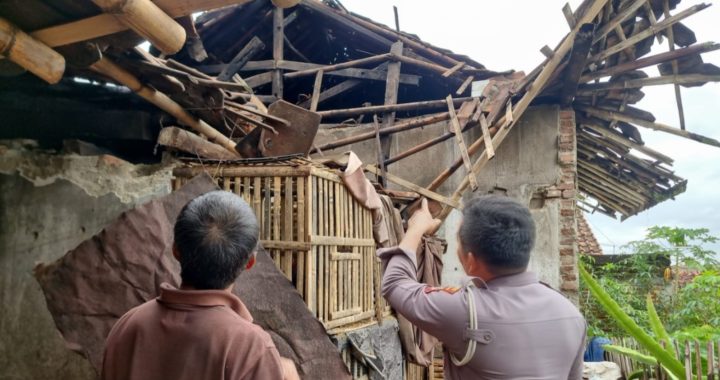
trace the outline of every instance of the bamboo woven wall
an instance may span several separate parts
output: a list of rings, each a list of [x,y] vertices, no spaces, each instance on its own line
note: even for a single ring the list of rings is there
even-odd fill
[[[314,315],[323,323],[330,333],[339,328],[351,324],[371,321],[389,312],[389,308],[379,293],[379,262],[375,255],[371,213],[351,197],[338,175],[327,169],[312,164],[285,163],[224,165],[213,175],[220,187],[243,197],[253,208],[261,228],[260,235],[262,244],[277,266],[294,285]],[[204,170],[200,165],[175,169],[174,188],[178,188],[192,176]]]

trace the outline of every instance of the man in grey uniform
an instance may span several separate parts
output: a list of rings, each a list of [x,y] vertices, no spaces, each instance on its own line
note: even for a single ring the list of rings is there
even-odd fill
[[[419,245],[423,234],[435,231],[442,222],[432,218],[424,199],[422,206],[409,220],[407,233],[398,247],[378,250],[378,255],[386,265],[381,292],[394,309],[420,328],[438,338],[445,347],[445,379],[581,379],[586,325],[584,319],[575,306],[562,295],[538,281],[535,274],[526,270],[535,238],[535,227],[529,209],[506,197],[486,196],[471,200],[463,209],[463,220],[458,232],[458,257],[465,271],[470,277],[463,288],[436,288],[417,282],[415,251]]]

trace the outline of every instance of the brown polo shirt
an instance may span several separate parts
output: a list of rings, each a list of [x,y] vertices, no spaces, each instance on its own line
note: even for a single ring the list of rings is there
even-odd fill
[[[160,297],[132,309],[117,321],[107,339],[101,379],[110,380],[152,379],[193,380],[246,379],[275,380],[283,378],[279,354],[269,335],[258,326],[252,323],[252,316],[239,298],[227,292],[212,290],[189,291],[176,289],[167,284],[162,284]]]

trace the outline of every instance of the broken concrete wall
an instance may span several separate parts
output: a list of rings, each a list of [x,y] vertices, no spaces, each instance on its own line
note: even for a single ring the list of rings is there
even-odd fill
[[[41,152],[21,146],[16,142],[0,142],[0,379],[94,379],[96,375],[86,360],[66,348],[48,310],[42,293],[31,272],[36,263],[53,261],[95,234],[125,210],[155,197],[169,192],[171,169],[169,165],[134,165],[110,156],[94,156],[60,155]]]
[[[547,196],[547,189],[560,183],[562,172],[558,158],[559,110],[556,106],[531,107],[511,132],[497,151],[496,155],[478,176],[479,189],[473,194],[467,194],[466,199],[476,194],[501,193],[512,197],[530,207],[537,227],[537,240],[532,256],[530,267],[539,274],[542,280],[557,288],[561,286],[560,267],[560,200]],[[389,166],[388,171],[422,186],[427,186],[445,168],[461,156],[454,137],[431,148]],[[444,265],[443,282],[450,285],[460,283],[464,274],[456,255],[456,234],[461,218],[459,212],[452,211],[441,232],[449,243]],[[418,129],[413,133],[396,134],[393,139],[391,156],[438,136],[448,130],[446,123],[438,123]],[[351,127],[341,129],[321,130],[319,134],[320,144],[363,132],[371,131],[373,127]],[[377,160],[377,148],[373,139],[345,148],[357,153],[364,162],[375,164]],[[449,196],[463,179],[466,171],[461,167],[437,192]],[[474,129],[465,133],[466,143],[479,137],[479,131]],[[391,188],[400,188],[392,184]]]

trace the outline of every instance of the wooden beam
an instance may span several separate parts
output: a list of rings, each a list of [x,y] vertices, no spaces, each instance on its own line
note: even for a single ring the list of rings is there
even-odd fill
[[[38,30],[31,33],[33,37],[51,47],[61,46],[105,36],[126,30],[129,27],[112,14],[104,13],[99,15]],[[198,12],[227,6],[247,3],[252,0],[155,0],[154,3],[169,16],[173,18],[189,15]]]
[[[276,7],[273,11],[273,59],[276,64],[284,59],[284,23],[283,8]],[[283,71],[277,68],[273,70],[272,83],[272,95],[279,99],[283,99]]]
[[[562,88],[560,94],[560,105],[565,108],[571,104],[575,96],[582,73],[585,70],[589,52],[592,45],[593,36],[595,25],[590,23],[581,25],[576,35],[574,41],[568,64],[566,67],[562,77]]]
[[[265,44],[255,35],[233,58],[228,65],[225,66],[222,71],[218,74],[217,79],[221,81],[228,81],[234,75],[256,54],[265,49]]]
[[[169,55],[177,53],[184,45],[186,37],[186,32],[184,28],[169,16],[153,2],[149,0],[135,0],[131,1],[123,0],[93,0],[104,12],[113,15],[129,28],[147,40],[154,46],[164,54]]]
[[[583,84],[579,86],[578,95],[591,95],[596,92],[603,92],[613,90],[619,90],[636,88],[640,88],[646,86],[651,86],[671,84],[690,84],[694,85],[699,84],[703,84],[709,82],[720,82],[720,75],[684,74],[686,75],[673,75],[636,79],[621,81]]]
[[[106,57],[104,57],[90,66],[90,68],[103,75],[127,87],[134,92],[148,101],[154,104],[177,119],[181,123],[206,136],[209,140],[219,144],[232,153],[239,157],[239,155],[235,150],[235,143],[202,120],[197,118],[189,113],[178,104],[162,92],[153,89],[141,83],[140,80],[131,73],[119,66]]]
[[[456,91],[456,95],[460,96],[461,95],[465,92],[469,85],[473,82],[475,76],[471,75],[465,79],[461,85]]]
[[[486,151],[489,158],[494,158],[495,154],[494,148],[492,144],[492,138],[489,129],[487,120],[484,115],[481,115],[479,120],[483,136]]]
[[[314,84],[310,107],[309,109],[314,112],[317,111],[321,90],[323,71],[321,70],[317,72]]]
[[[377,153],[377,164],[380,168],[380,174],[375,176],[383,188],[387,188],[386,171],[385,159],[382,146],[382,140],[380,134],[380,126],[378,120],[377,115],[373,115],[373,124],[375,135],[375,141]]]
[[[460,62],[454,66],[443,73],[442,72],[442,77],[447,78],[449,77],[461,69],[465,66],[465,63],[464,62]]]
[[[459,205],[457,201],[454,201],[435,192],[421,187],[411,182],[390,173],[385,173],[386,177],[389,181],[415,192],[425,197],[436,201],[453,208],[459,209]],[[377,175],[381,172],[375,165],[365,165],[364,168],[369,172]]]
[[[399,78],[401,67],[401,62],[390,62],[388,66],[384,102],[384,106],[391,106],[397,104],[397,100],[399,87]],[[389,158],[391,149],[392,135],[386,135],[381,138],[383,156],[382,160]],[[383,129],[387,129],[393,125],[395,121],[395,112],[391,111],[386,111],[383,115]],[[397,55],[402,55],[403,47],[403,43],[399,41],[391,45],[390,54]]]
[[[322,70],[326,73],[346,68],[355,67],[387,60],[392,56],[390,53],[386,53],[378,55],[364,58],[331,65],[322,66],[306,70],[297,71],[292,73],[287,73],[283,76],[287,78],[293,78],[311,75],[314,75],[317,71]]]
[[[608,76],[613,76],[621,73],[655,65],[671,60],[678,59],[685,56],[699,54],[720,49],[720,44],[711,42],[697,44],[691,45],[685,48],[675,50],[671,52],[666,52],[624,63],[605,69],[596,71],[582,76],[580,81],[584,83],[596,79]]]
[[[571,7],[569,3],[567,3],[563,6],[562,11],[568,25],[571,30],[574,29],[577,23],[577,20],[574,15]]]
[[[238,156],[227,151],[224,147],[201,138],[201,137],[189,131],[175,127],[166,127],[161,129],[158,138],[157,143],[166,146],[177,149],[190,154],[209,159],[228,160],[237,159]]]
[[[323,118],[355,116],[367,114],[386,112],[407,111],[413,111],[446,108],[446,100],[442,100],[436,100],[422,101],[389,105],[368,106],[363,107],[322,111],[318,112]],[[453,98],[453,104],[457,106],[461,105],[463,102],[475,99],[471,97]]]
[[[705,144],[717,147],[720,147],[720,141],[694,133],[686,131],[659,123],[649,121],[631,116],[623,113],[606,110],[598,108],[579,105],[576,108],[590,115],[609,121],[621,121],[643,127],[679,136]]]
[[[647,0],[634,0],[630,5],[625,7],[618,11],[614,17],[597,30],[594,37],[593,44],[598,42],[617,27],[622,25],[620,24],[630,17],[635,15],[638,9],[643,6],[643,4],[647,3]]]
[[[383,128],[379,131],[381,136],[400,132],[413,129],[447,120],[449,116],[447,112],[420,117],[402,121],[397,123],[391,127],[387,128]],[[321,150],[328,150],[337,148],[368,140],[374,138],[375,133],[372,131],[366,133],[362,133],[342,139],[337,140],[318,147]]]
[[[49,83],[54,84],[60,81],[64,73],[65,67],[65,61],[64,57],[49,47],[22,31],[5,19],[0,18],[0,58],[5,57]]]

